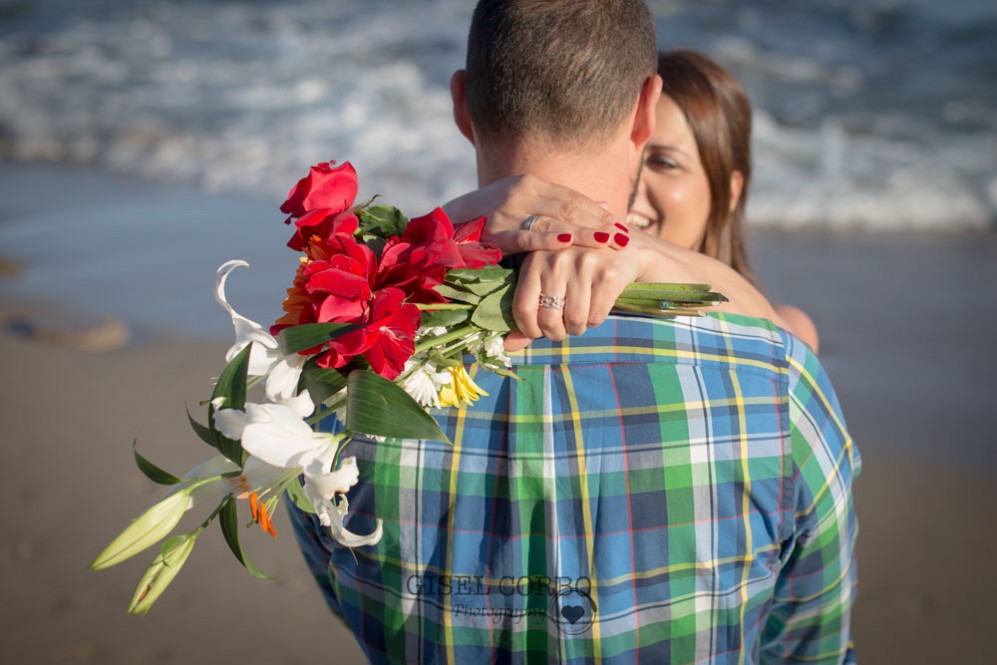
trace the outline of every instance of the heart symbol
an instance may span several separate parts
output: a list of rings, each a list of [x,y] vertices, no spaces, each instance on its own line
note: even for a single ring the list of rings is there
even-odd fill
[[[585,614],[585,610],[580,605],[568,605],[561,608],[561,615],[573,625]]]

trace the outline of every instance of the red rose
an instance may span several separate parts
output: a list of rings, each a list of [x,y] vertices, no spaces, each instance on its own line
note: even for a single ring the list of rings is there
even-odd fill
[[[301,217],[310,211],[326,207],[332,215],[352,207],[358,190],[356,171],[348,161],[338,167],[334,167],[335,162],[324,162],[311,167],[308,175],[300,180],[290,191],[280,210],[292,218]]]
[[[447,268],[468,268],[479,269],[487,265],[495,265],[501,258],[501,251],[478,243],[485,218],[462,224],[455,230],[446,214],[438,207],[426,216],[411,220],[402,235],[387,242],[384,249],[376,282],[377,286],[401,288],[415,303],[447,302],[433,288],[444,281]]]

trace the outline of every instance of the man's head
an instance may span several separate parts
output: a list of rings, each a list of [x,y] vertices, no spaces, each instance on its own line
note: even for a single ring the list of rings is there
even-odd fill
[[[502,146],[528,141],[540,141],[558,149],[583,152],[596,147],[614,135],[632,116],[646,82],[656,75],[657,45],[652,19],[643,0],[480,0],[475,10],[469,35],[466,69],[466,108],[473,131],[472,139],[477,147]]]

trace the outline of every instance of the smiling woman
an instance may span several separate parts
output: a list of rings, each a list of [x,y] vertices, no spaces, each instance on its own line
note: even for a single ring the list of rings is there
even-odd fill
[[[663,80],[663,89],[656,113],[656,129],[648,144],[637,193],[627,222],[680,246],[696,250],[728,265],[750,281],[755,281],[746,253],[744,231],[745,210],[751,178],[751,148],[752,110],[748,96],[740,82],[718,63],[697,51],[679,50],[659,54],[658,71]],[[774,306],[784,326],[803,340],[816,352],[819,347],[819,335],[809,315],[799,308],[785,304]]]
[[[697,250],[730,265],[747,278],[752,279],[744,247],[743,221],[751,170],[751,107],[747,94],[739,82],[717,63],[703,55],[692,51],[673,51],[659,54],[658,74],[663,78],[663,93],[657,107],[656,129],[646,149],[644,169],[628,222],[675,244]]]

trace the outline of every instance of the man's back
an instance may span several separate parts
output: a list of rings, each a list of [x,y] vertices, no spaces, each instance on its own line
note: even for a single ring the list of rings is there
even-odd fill
[[[471,407],[435,412],[453,446],[436,442],[355,440],[346,450],[360,461],[361,483],[350,495],[351,529],[366,533],[372,515],[384,519],[384,535],[378,546],[351,551],[333,544],[300,513],[295,515],[306,554],[332,608],[341,613],[374,662],[634,662],[769,662],[795,659],[835,662],[850,658],[848,624],[855,577],[852,555],[855,531],[850,488],[859,457],[845,431],[835,396],[817,360],[802,343],[767,323],[736,316],[715,315],[698,319],[613,318],[584,335],[559,344],[541,340],[512,360],[519,381],[480,371],[474,379],[489,394]]]

